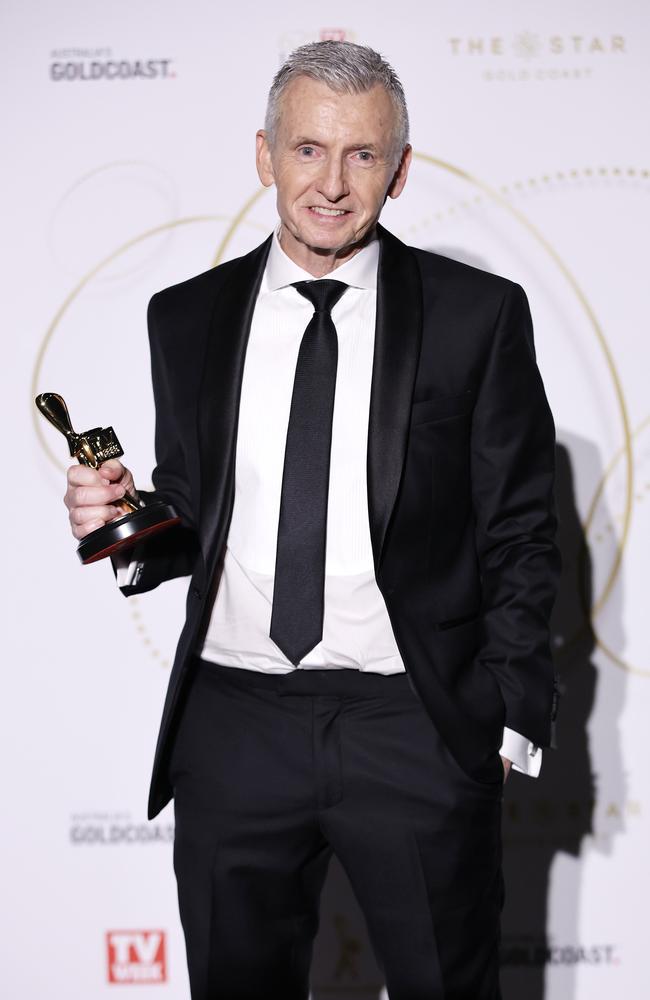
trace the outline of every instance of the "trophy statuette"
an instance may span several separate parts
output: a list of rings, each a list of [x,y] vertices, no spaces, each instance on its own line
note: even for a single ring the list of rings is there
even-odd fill
[[[132,546],[144,538],[180,523],[180,518],[172,506],[162,501],[155,501],[146,503],[126,493],[116,504],[126,508],[125,513],[90,533],[81,540],[77,548],[77,554],[83,564],[88,564],[109,556],[122,549]],[[67,439],[71,457],[76,457],[80,464],[97,469],[107,460],[122,457],[123,451],[112,427],[102,428],[98,427],[79,434],[73,430],[65,400],[57,393],[42,393],[36,397],[35,402],[38,409]]]

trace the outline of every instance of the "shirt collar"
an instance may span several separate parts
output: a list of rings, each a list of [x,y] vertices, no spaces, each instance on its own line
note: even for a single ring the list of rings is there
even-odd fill
[[[379,242],[376,236],[357,253],[327,276],[345,283],[350,286],[363,289],[376,290],[379,253]],[[274,234],[266,265],[265,282],[267,291],[274,291],[298,281],[314,280],[313,276],[296,264],[285,252],[279,244],[279,226]]]

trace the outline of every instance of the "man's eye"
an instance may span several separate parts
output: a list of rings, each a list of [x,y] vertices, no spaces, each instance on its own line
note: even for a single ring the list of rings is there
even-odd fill
[[[361,150],[357,152],[358,158],[363,162],[372,162],[373,158],[373,154],[367,150]]]
[[[314,148],[309,146],[299,148],[299,154],[303,157],[309,158],[315,154]]]

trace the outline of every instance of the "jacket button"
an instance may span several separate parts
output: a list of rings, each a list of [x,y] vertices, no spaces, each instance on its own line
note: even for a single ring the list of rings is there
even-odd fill
[[[191,593],[194,598],[199,599],[201,598],[202,594],[201,590],[196,586],[193,585],[191,589]]]

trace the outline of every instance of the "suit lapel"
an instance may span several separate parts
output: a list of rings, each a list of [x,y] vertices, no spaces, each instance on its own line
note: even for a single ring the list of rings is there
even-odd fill
[[[200,542],[207,566],[214,551],[214,544],[221,528],[229,517],[234,488],[235,451],[239,406],[245,356],[253,313],[272,238],[270,236],[262,245],[233,264],[231,273],[226,276],[223,287],[216,300],[211,321],[198,407],[198,430],[201,478],[200,503]]]
[[[415,257],[407,247],[379,225],[380,247],[377,302],[377,313],[369,420],[367,467],[369,519],[376,575],[379,567],[388,527],[400,484],[407,448],[412,396],[419,357],[422,331],[422,294],[420,274]]]

